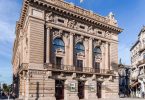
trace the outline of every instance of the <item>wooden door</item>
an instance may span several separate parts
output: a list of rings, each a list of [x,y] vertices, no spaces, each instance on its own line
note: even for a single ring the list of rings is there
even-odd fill
[[[62,80],[56,80],[55,83],[55,92],[56,100],[63,100],[64,98],[64,81]]]
[[[79,99],[84,99],[84,90],[85,86],[84,81],[78,81],[78,95]]]
[[[102,91],[102,83],[101,82],[97,82],[97,97],[100,98],[101,98],[101,97],[102,93],[101,95]]]

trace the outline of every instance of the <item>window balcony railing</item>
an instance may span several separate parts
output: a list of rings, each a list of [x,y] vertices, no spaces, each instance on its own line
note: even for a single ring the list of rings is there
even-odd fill
[[[63,65],[49,64],[44,64],[44,68],[48,70],[55,71],[60,71],[69,72],[84,73],[88,73],[93,74],[91,73],[95,74],[93,73],[98,74],[114,74],[114,72],[112,70],[106,69],[90,68],[91,67],[79,67],[67,65]]]

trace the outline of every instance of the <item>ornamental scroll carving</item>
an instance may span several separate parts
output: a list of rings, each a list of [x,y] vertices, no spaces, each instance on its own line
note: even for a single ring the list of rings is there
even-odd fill
[[[111,33],[107,31],[105,33],[105,37],[107,38],[111,38]]]
[[[57,37],[62,37],[63,33],[63,31],[61,30],[57,31],[54,31],[53,34],[53,39],[55,39]]]
[[[84,36],[78,36],[78,34],[75,38],[75,44],[77,44],[79,42],[83,42],[84,38]]]
[[[88,28],[88,33],[89,33],[93,34],[94,32],[93,27],[91,26],[89,27]]]
[[[46,21],[50,21],[54,22],[54,17],[52,13],[53,12],[50,12],[46,14]]]
[[[76,24],[75,20],[71,20],[67,22],[69,23],[66,25],[70,28],[74,28],[75,24]]]
[[[102,42],[101,44],[101,40],[97,40],[99,41],[94,41],[93,46],[94,44],[94,48],[97,47],[101,46]]]

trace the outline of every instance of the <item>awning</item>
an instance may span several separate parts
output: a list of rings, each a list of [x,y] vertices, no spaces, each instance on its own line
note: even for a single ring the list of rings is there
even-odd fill
[[[134,82],[136,83],[133,83],[129,86],[133,88],[134,87],[140,83],[138,82]]]

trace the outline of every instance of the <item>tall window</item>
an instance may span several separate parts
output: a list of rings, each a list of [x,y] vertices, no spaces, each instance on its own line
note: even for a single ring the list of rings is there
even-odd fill
[[[77,43],[75,47],[76,53],[84,52],[85,50],[85,49],[82,43]]]
[[[143,59],[145,60],[145,52],[143,55]]]
[[[100,58],[102,53],[100,47],[95,47],[94,49],[94,53],[95,57]]]
[[[100,63],[99,62],[95,62],[95,69],[100,69]]]
[[[56,65],[61,65],[62,63],[62,57],[56,57]]]
[[[77,60],[77,67],[78,67],[82,68],[83,66],[83,61],[81,60]]]
[[[65,48],[63,40],[59,38],[57,38],[53,40],[53,44],[55,51],[56,49],[60,49],[64,50],[64,46]]]

